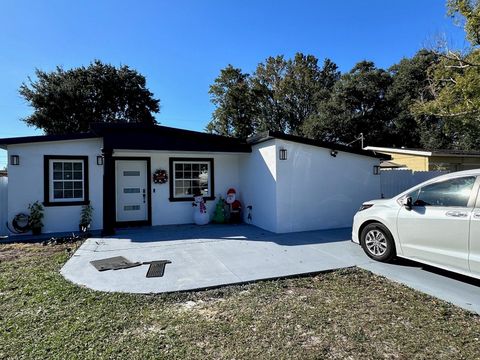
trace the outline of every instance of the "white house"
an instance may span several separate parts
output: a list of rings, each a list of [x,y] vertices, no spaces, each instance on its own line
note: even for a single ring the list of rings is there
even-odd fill
[[[227,189],[234,187],[243,206],[244,220],[267,230],[279,233],[308,230],[338,228],[351,226],[352,217],[362,202],[380,196],[380,177],[376,175],[380,157],[372,152],[269,131],[253,137],[246,142],[232,138],[160,126],[141,126],[133,124],[105,124],[94,126],[89,133],[70,135],[50,135],[0,139],[0,147],[8,151],[9,163],[8,206],[7,215],[10,222],[18,213],[27,212],[28,204],[38,200],[45,205],[44,232],[77,231],[82,205],[91,204],[94,209],[92,227],[110,235],[115,228],[127,226],[181,224],[192,223],[192,196],[195,191],[201,191],[207,201],[208,211],[212,214],[219,196],[225,197]],[[163,184],[153,183],[152,174],[157,170],[165,170],[169,180]]]

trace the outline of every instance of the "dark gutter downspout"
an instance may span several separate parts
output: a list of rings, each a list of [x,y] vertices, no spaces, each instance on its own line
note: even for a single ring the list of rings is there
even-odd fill
[[[102,151],[104,159],[103,191],[103,227],[102,236],[107,236],[115,234],[115,230],[114,226],[115,222],[115,163],[113,157],[113,149],[109,148],[103,148]]]

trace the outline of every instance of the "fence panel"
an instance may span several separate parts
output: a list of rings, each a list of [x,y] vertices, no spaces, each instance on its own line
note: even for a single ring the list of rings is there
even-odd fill
[[[380,172],[381,180],[381,193],[383,198],[390,198],[406,190],[411,187],[435,177],[448,173],[447,171],[417,171],[415,172],[411,170],[386,170]]]
[[[6,226],[7,218],[7,197],[8,191],[7,193],[8,183],[8,177],[0,177],[0,236],[7,235],[8,233]]]

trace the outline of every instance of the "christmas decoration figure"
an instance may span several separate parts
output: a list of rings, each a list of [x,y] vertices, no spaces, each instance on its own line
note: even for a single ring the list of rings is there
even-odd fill
[[[215,208],[212,220],[215,223],[225,223],[226,221],[225,204],[225,200],[220,196]]]
[[[194,223],[197,225],[204,225],[208,224],[209,220],[209,217],[206,206],[206,202],[201,194],[195,194],[194,198],[194,202],[192,204],[193,207],[195,207],[194,212]]]
[[[236,191],[234,188],[230,188],[227,192],[226,202],[229,206],[230,217],[229,218],[231,223],[240,223],[241,221],[241,209],[242,207],[240,201],[236,199]]]

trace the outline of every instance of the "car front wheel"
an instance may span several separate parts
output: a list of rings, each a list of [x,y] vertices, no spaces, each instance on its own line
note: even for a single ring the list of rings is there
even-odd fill
[[[392,235],[386,227],[379,223],[370,223],[361,231],[361,245],[367,255],[371,258],[378,261],[387,262],[391,260],[395,255],[395,246]]]

